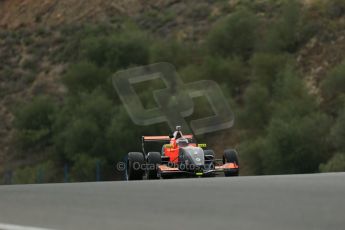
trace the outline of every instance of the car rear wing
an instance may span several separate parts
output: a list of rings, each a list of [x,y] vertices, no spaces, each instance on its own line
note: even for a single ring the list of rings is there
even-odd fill
[[[150,141],[154,142],[158,142],[160,141],[164,142],[166,141],[170,141],[171,137],[167,136],[143,136],[142,139],[143,143],[144,141],[146,142],[150,142]],[[183,135],[183,137],[189,139],[193,139],[193,135]]]

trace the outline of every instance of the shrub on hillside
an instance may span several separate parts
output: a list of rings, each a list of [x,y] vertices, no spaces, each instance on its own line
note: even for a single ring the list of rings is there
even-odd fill
[[[275,83],[279,75],[285,68],[289,63],[292,63],[291,57],[289,55],[285,54],[260,53],[259,53],[253,55],[250,61],[253,77],[256,82],[261,84],[269,89],[270,93],[272,92]]]
[[[335,67],[325,79],[322,83],[322,86],[325,94],[329,97],[335,97],[345,92],[345,60],[344,62]]]
[[[241,174],[248,175],[258,175],[263,174],[263,161],[262,156],[265,150],[265,139],[261,137],[257,137],[259,138],[252,140],[248,140],[241,143],[239,147],[239,155],[241,166]]]
[[[17,168],[14,172],[13,178],[13,182],[17,184],[24,184],[45,183],[51,183],[56,182],[62,180],[62,169],[61,172],[61,178],[58,178],[58,167],[56,166],[56,162],[50,161],[51,160],[32,166],[26,166],[21,168]]]
[[[239,119],[240,127],[250,129],[258,130],[263,131],[267,124],[270,118],[270,112],[271,114],[270,108],[271,100],[267,88],[257,84],[251,84],[246,90],[244,96],[244,107],[240,114]]]
[[[340,109],[342,109],[345,102],[345,61],[344,61],[333,69],[330,72],[321,83],[321,87],[323,94],[324,97],[326,101],[325,105],[326,105],[328,110],[332,113],[336,114],[339,110]]]
[[[58,152],[70,160],[75,161],[74,157],[80,154],[86,154],[92,156],[107,156],[109,153],[106,142],[105,134],[113,115],[113,103],[103,94],[97,91],[96,91],[91,94],[83,94],[79,99],[75,99],[71,104],[67,104],[58,115],[58,118],[54,126],[54,129],[56,133],[55,140],[55,145],[58,148]]]
[[[194,64],[190,64],[180,69],[178,72],[182,79],[185,83],[189,82],[193,82],[202,79],[204,79],[204,73],[202,69],[199,65]]]
[[[149,59],[149,41],[147,37],[144,33],[137,31],[131,31],[129,32],[123,31],[120,33],[115,35],[107,36],[94,36],[86,37],[81,43],[80,54],[80,58],[88,60],[94,63],[100,67],[107,67],[114,71],[120,69],[125,68],[132,65],[143,65],[148,63]]]
[[[335,123],[332,128],[331,133],[331,140],[334,145],[335,148],[339,151],[345,152],[345,111],[344,106],[342,110],[342,111],[337,118],[337,119]]]
[[[334,155],[327,163],[323,164],[320,165],[320,171],[323,172],[345,172],[345,154],[343,153],[338,153]]]
[[[303,80],[295,70],[291,66],[287,66],[278,76],[273,88],[273,109],[272,115],[283,119],[288,119],[299,116],[302,117],[307,115],[313,112],[317,111],[317,106],[315,98],[309,95],[308,91]]]
[[[295,0],[289,1],[284,2],[283,6],[282,13],[272,24],[270,24],[264,36],[264,40],[259,43],[258,45],[261,50],[268,52],[281,52],[283,51],[294,52],[298,46],[298,37],[300,17],[300,7],[299,3]]]
[[[273,118],[269,125],[268,132],[266,139],[266,145],[264,153],[262,157],[264,172],[266,174],[275,174],[308,173],[317,172],[321,162],[325,162],[329,156],[326,154],[328,150],[328,140],[327,140],[329,125],[329,121],[327,117],[321,114],[315,114],[300,118],[297,117],[287,120],[277,118]]]
[[[104,160],[101,158],[90,157],[90,156],[83,154],[79,154],[79,155],[75,157],[75,160],[72,168],[70,173],[71,181],[85,182],[90,181],[95,181],[97,176],[97,167],[102,168],[103,165],[104,167]]]
[[[103,151],[97,152],[104,147],[100,146],[102,132],[96,124],[86,119],[76,119],[75,121],[71,122],[64,132],[65,139],[64,148],[65,154],[68,159],[75,160],[76,155],[82,153],[86,152],[87,154],[94,155],[102,154]]]
[[[92,92],[95,88],[99,87],[103,88],[103,89],[107,87],[109,76],[110,78],[110,72],[106,69],[98,67],[94,64],[89,62],[79,62],[81,63],[74,64],[70,66],[66,74],[63,76],[62,81],[69,90],[69,92],[73,94],[77,94],[81,92]]]
[[[265,138],[265,150],[262,155],[263,169],[265,174],[297,173],[306,173],[317,172],[320,163],[326,161],[329,156],[329,141],[328,137],[329,133],[329,128],[331,123],[329,117],[319,112],[317,108],[315,99],[309,95],[303,81],[293,69],[289,67],[279,74],[277,81],[274,87],[272,102],[272,111]]]
[[[342,16],[345,12],[345,2],[342,0],[313,0],[315,1],[311,1],[310,7],[313,14],[319,16],[320,18],[327,19],[327,18],[332,19],[336,19]]]
[[[247,82],[248,76],[249,75],[247,66],[245,64],[241,59],[237,57],[229,58],[223,58],[210,56],[205,59],[205,62],[202,68],[203,70],[203,79],[207,79],[214,80],[226,84],[231,91],[234,91],[235,88],[240,86]]]
[[[124,107],[115,107],[115,112],[116,116],[113,116],[110,124],[108,130],[107,128],[106,137],[108,146],[111,152],[110,157],[113,161],[117,161],[123,158],[124,155],[131,151],[135,151],[141,149],[140,142],[138,137],[144,134],[143,129],[145,128],[138,128],[132,121],[128,115]],[[154,133],[153,130],[154,129],[151,125],[151,130],[145,133]],[[118,144],[121,143],[121,145]]]
[[[211,54],[215,55],[219,55],[225,57],[230,57],[235,55],[240,56],[244,58],[249,58],[254,48],[257,34],[256,31],[258,18],[252,12],[242,9],[237,11],[218,23],[213,30],[212,30],[207,38],[207,46]]]
[[[192,46],[189,44],[180,42],[173,40],[164,40],[162,41],[158,40],[153,44],[150,50],[150,54],[151,58],[150,59],[151,63],[160,62],[168,62],[172,64],[178,68],[180,68],[189,64],[192,63],[194,57],[193,56],[194,51]]]
[[[18,109],[15,113],[14,127],[16,128],[17,132],[18,144],[23,148],[38,146],[42,147],[50,143],[50,140],[52,136],[52,126],[54,122],[57,109],[56,105],[51,99],[47,97],[42,96],[40,97],[34,98],[31,102]]]

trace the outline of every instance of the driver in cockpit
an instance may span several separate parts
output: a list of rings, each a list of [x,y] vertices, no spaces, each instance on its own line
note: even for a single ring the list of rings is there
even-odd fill
[[[173,136],[172,134],[173,138],[177,139],[176,140],[182,137],[183,137],[182,131],[181,130],[181,126],[176,126],[176,130],[173,134]]]
[[[181,126],[176,126],[176,130],[173,134],[173,139],[174,137],[178,146],[183,147],[188,146],[188,142],[189,143],[187,138],[184,138],[184,137],[181,130]]]

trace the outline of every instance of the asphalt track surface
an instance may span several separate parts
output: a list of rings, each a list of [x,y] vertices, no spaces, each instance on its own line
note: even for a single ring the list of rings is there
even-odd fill
[[[0,186],[0,230],[21,229],[54,229],[79,230],[136,229],[184,229],[188,230],[205,229],[265,230],[292,229],[311,230],[322,229],[332,229],[336,230],[345,229],[345,173],[329,174],[271,176],[251,177],[183,179],[152,181],[116,182],[26,185]]]

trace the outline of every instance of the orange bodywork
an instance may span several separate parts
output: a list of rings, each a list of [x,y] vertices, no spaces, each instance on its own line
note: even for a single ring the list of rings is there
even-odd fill
[[[164,155],[169,157],[170,158],[170,162],[174,163],[178,163],[179,150],[179,146],[177,145],[176,140],[175,138],[171,138],[170,141],[170,145],[168,147],[164,147]],[[193,137],[192,135],[186,135],[183,137],[190,139],[194,138]],[[197,145],[195,143],[191,143],[188,145],[196,147],[195,146]]]
[[[225,163],[224,165],[218,166],[215,167],[216,170],[223,169],[239,169],[239,166],[235,163]]]
[[[177,168],[169,167],[165,165],[160,165],[158,166],[160,170],[160,171],[164,171],[169,172],[179,171],[179,169]]]

